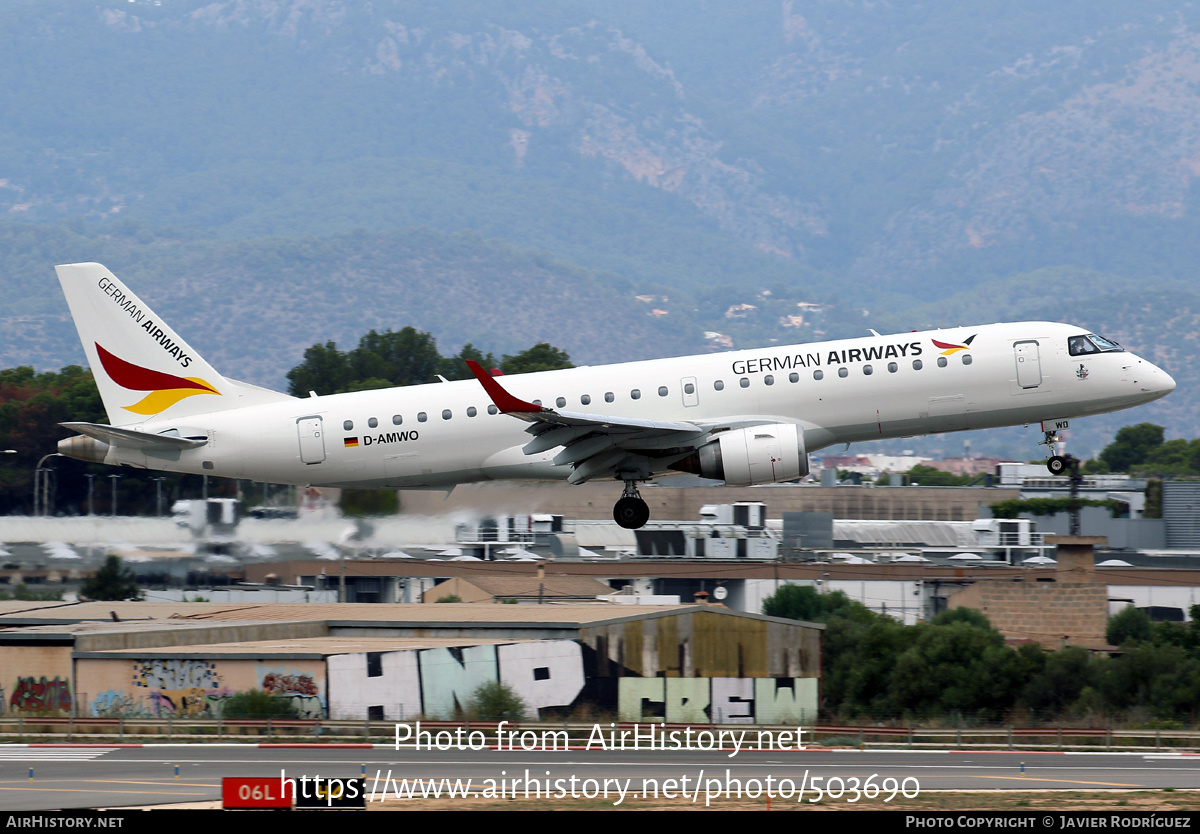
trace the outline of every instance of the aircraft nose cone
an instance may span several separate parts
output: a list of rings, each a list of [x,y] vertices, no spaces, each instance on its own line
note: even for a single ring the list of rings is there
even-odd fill
[[[1176,386],[1175,380],[1166,372],[1153,364],[1148,363],[1152,369],[1152,372],[1144,382],[1145,390],[1156,398],[1165,396],[1174,390]]]
[[[1170,375],[1160,369],[1158,370],[1159,378],[1159,389],[1164,396],[1176,388],[1176,382]]]

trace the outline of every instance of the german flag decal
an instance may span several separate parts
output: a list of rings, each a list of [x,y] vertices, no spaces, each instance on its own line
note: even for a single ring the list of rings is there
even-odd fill
[[[344,448],[352,448],[357,447],[360,445],[358,437],[348,437],[344,439]]]
[[[112,354],[100,345],[95,343],[100,362],[109,378],[118,385],[129,390],[150,392],[143,399],[132,405],[122,407],[134,413],[146,415],[159,414],[187,397],[202,394],[221,394],[211,384],[202,379],[194,377],[180,377],[135,365]]]
[[[933,345],[941,350],[943,355],[950,355],[969,348],[976,335],[972,335],[961,344],[946,343],[932,338]]]

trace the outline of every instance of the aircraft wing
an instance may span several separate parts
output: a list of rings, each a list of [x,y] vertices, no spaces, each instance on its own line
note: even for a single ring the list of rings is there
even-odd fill
[[[524,401],[512,395],[489,373],[473,360],[467,360],[468,365],[498,409],[503,413],[531,423],[526,431],[535,437],[522,448],[528,456],[561,446],[565,448],[552,460],[555,465],[570,465],[574,470],[567,480],[576,485],[597,476],[615,475],[622,471],[636,471],[648,478],[656,460],[661,469],[690,453],[709,435],[710,429],[695,423],[646,420],[559,410]]]

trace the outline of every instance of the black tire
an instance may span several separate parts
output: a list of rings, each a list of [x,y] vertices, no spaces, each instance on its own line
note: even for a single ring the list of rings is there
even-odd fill
[[[1068,466],[1067,459],[1063,456],[1054,455],[1049,458],[1046,465],[1050,474],[1057,476],[1066,473]]]
[[[614,520],[624,529],[638,529],[644,526],[649,519],[650,513],[647,503],[639,497],[624,497],[616,502],[613,512]]]

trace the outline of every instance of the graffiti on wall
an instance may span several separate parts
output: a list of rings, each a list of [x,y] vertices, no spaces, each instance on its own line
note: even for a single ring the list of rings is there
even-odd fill
[[[295,708],[298,717],[306,719],[317,719],[325,716],[325,704],[318,687],[311,674],[276,668],[269,670],[259,668],[260,687],[263,691],[276,696],[289,698]]]
[[[92,716],[113,718],[122,717],[151,717],[156,715],[155,711],[149,707],[141,697],[136,698],[121,690],[108,690],[101,693],[88,704]]]
[[[17,684],[9,701],[10,709],[17,712],[42,713],[51,712],[70,712],[72,704],[71,690],[69,682],[56,676],[50,681],[43,675],[39,680],[32,677],[18,677]]]
[[[138,660],[134,664],[132,680],[133,687],[149,689],[150,713],[160,717],[171,715],[179,717],[215,717],[220,714],[220,702],[232,694],[221,686],[215,663],[203,660],[175,659]]]
[[[673,723],[750,723],[769,724],[802,723],[817,715],[818,679],[811,678],[621,678],[618,685],[618,713],[621,721],[639,722],[658,719]]]
[[[530,709],[530,718],[536,718],[541,708],[571,705],[585,687],[582,648],[572,640],[462,647],[331,656],[328,661],[331,718],[360,718],[376,707],[385,720],[405,720],[423,715],[430,718],[452,718],[466,706],[476,688],[482,683],[498,681],[510,686]]]

